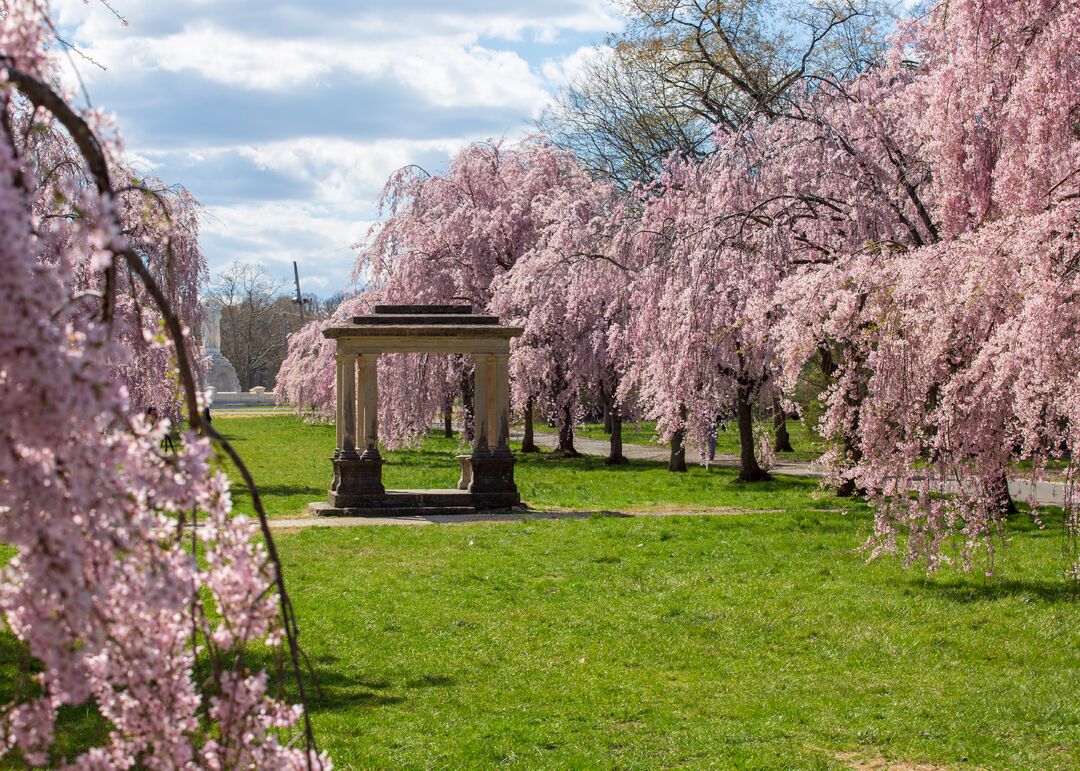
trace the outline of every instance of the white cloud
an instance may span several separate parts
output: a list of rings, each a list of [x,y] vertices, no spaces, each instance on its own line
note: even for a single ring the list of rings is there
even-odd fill
[[[441,107],[474,106],[518,108],[526,112],[529,117],[535,117],[551,97],[527,62],[516,53],[507,51],[492,51],[479,46],[466,49],[450,48],[442,51],[411,54],[403,57],[391,67],[400,80],[425,96],[431,104]]]
[[[286,141],[224,150],[250,157],[259,167],[314,182],[319,200],[326,202],[350,203],[355,206],[371,204],[392,173],[424,156],[448,157],[467,141],[461,138],[410,141],[393,139],[364,142],[319,138],[297,138]]]
[[[243,89],[281,92],[317,85],[321,79],[335,72],[363,78],[389,80],[424,97],[429,104],[438,107],[499,107],[531,111],[550,98],[540,77],[521,56],[514,52],[493,50],[452,37],[422,36],[386,41],[349,41],[312,39],[277,41],[249,38],[207,23],[186,26],[182,32],[159,38],[107,38],[85,51],[111,71],[156,71],[197,73],[210,81]],[[83,72],[89,85],[102,79],[102,72]]]
[[[533,132],[533,121],[550,102],[556,89],[574,75],[602,37],[621,26],[609,0],[365,0],[320,0],[318,4],[296,0],[169,0],[109,0],[131,23],[125,27],[96,0],[53,0],[63,35],[108,69],[104,71],[73,57],[95,103],[120,110],[119,129],[124,135],[142,137],[142,146],[128,145],[129,158],[137,168],[188,186],[207,206],[203,244],[213,269],[238,260],[262,263],[276,276],[298,259],[311,287],[332,291],[347,284],[354,257],[349,245],[364,237],[375,214],[374,202],[390,173],[416,162],[435,172],[465,143],[499,133],[512,140]],[[288,107],[302,98],[305,108],[288,115]],[[337,103],[345,90],[354,95],[349,103]],[[70,65],[65,64],[67,82],[75,84]]]
[[[559,59],[550,59],[544,62],[541,69],[544,76],[553,87],[560,87],[575,80],[589,61],[598,57],[605,57],[611,55],[612,49],[604,45],[592,45],[581,47]]]
[[[292,202],[268,202],[224,207],[210,207],[204,216],[201,230],[203,247],[213,272],[219,270],[236,260],[264,265],[271,276],[284,280],[291,272],[291,263],[296,259],[306,280],[319,287],[329,287],[331,291],[349,284],[355,255],[351,245],[365,236],[372,222],[327,210],[323,207]]]

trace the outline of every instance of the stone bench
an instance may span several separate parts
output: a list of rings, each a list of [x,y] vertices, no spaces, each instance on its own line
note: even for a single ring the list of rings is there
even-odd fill
[[[458,490],[467,490],[472,482],[472,470],[471,455],[467,454],[461,454],[456,456],[460,465],[460,477],[457,484]]]

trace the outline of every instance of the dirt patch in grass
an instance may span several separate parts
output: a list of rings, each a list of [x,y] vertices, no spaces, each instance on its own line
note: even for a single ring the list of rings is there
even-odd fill
[[[949,771],[950,767],[928,763],[921,763],[904,760],[897,760],[880,757],[867,757],[852,753],[838,753],[835,757],[853,771]]]

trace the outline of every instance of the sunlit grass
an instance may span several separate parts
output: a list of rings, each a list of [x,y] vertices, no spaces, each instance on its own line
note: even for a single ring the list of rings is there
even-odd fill
[[[840,767],[841,753],[970,768],[1071,768],[1080,763],[1080,661],[1080,615],[1074,594],[1060,576],[1059,535],[1018,526],[1001,578],[946,574],[931,581],[890,561],[866,566],[854,550],[868,527],[866,511],[822,512],[810,501],[792,511],[715,517],[611,518],[449,526],[311,529],[279,537],[304,636],[325,690],[313,706],[321,741],[344,767],[702,767],[791,768]]]
[[[851,505],[818,492],[816,480],[781,476],[772,482],[747,485],[733,484],[737,473],[734,469],[692,467],[684,474],[671,474],[663,463],[636,461],[620,466],[606,466],[601,458],[556,459],[544,454],[518,454],[515,475],[523,500],[534,509],[621,510],[731,508],[750,509],[783,509],[797,502],[804,504],[813,495],[815,505],[825,508]],[[335,442],[334,426],[304,423],[292,416],[270,416],[254,418],[218,418],[214,424],[234,443],[252,472],[270,516],[297,516],[310,502],[325,500],[332,473],[330,458]],[[387,488],[455,488],[460,470],[455,456],[465,449],[461,441],[432,434],[419,449],[385,453],[383,479]],[[237,510],[253,514],[248,492],[238,485],[233,488]],[[229,464],[223,464],[236,483],[238,476]]]
[[[783,478],[767,485],[733,485],[731,471],[668,473],[661,464],[638,463],[613,470],[598,459],[559,460],[524,456],[517,469],[523,495],[535,506],[604,512],[581,519],[279,531],[276,536],[303,636],[322,688],[311,704],[317,736],[339,768],[440,767],[590,768],[595,767],[844,768],[855,758],[962,768],[1076,768],[1080,763],[1080,602],[1062,575],[1062,522],[1058,514],[1039,530],[1024,516],[1014,518],[995,579],[946,571],[930,579],[890,558],[867,566],[858,549],[871,528],[866,504],[822,495],[812,480]],[[291,515],[326,493],[334,431],[281,416],[231,420],[215,420],[248,459],[274,516]],[[451,486],[456,476],[456,441],[433,437],[418,451],[390,455],[386,481],[399,487]],[[66,750],[101,740],[106,729],[90,708],[66,712],[59,739]],[[12,698],[18,645],[5,633],[0,638],[0,700]],[[706,516],[626,517],[615,512],[646,510],[717,512]],[[238,510],[249,511],[250,501],[237,489]]]

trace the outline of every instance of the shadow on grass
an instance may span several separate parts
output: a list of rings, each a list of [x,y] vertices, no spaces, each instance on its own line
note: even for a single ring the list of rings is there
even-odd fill
[[[344,708],[375,708],[403,704],[407,696],[392,692],[399,689],[419,690],[454,687],[459,681],[448,675],[426,673],[409,677],[397,686],[383,679],[367,680],[360,678],[353,680],[339,673],[340,663],[334,659],[320,659],[315,666],[320,689],[310,697],[311,709],[332,711]]]
[[[404,696],[393,693],[394,684],[387,680],[378,678],[350,677],[348,673],[350,667],[337,656],[323,656],[311,657],[310,663],[314,673],[304,667],[304,683],[309,707],[314,711],[332,711],[359,707],[364,708],[374,708],[399,704],[405,701]],[[278,663],[269,651],[263,650],[249,650],[245,657],[245,664],[251,671],[266,670],[271,683],[277,682]],[[287,666],[282,675],[285,680],[285,700],[289,703],[299,703],[298,692],[290,670]],[[270,692],[277,697],[276,686],[272,686]]]
[[[447,687],[451,687],[457,685],[457,680],[451,676],[441,675],[424,674],[416,678],[411,679],[405,682],[405,687],[417,689]]]
[[[543,451],[539,453],[523,453],[515,450],[515,457],[518,464],[527,465],[549,466],[556,463],[579,467],[583,470],[606,470],[614,472],[653,470],[667,466],[663,462],[637,459],[627,459],[627,463],[617,464],[606,464],[604,457],[600,456],[582,454],[575,456],[562,455],[551,451]]]
[[[332,712],[342,709],[364,708],[371,709],[402,704],[407,700],[408,692],[436,688],[448,688],[458,685],[457,679],[449,675],[428,672],[410,673],[397,683],[384,678],[350,677],[348,663],[336,656],[320,656],[311,661],[315,671],[314,683],[307,673],[305,679],[308,695],[309,705],[313,712],[323,711]],[[273,661],[263,653],[252,656],[248,663],[253,669],[263,668],[273,672]],[[290,680],[287,690],[290,701],[296,702],[295,686]]]
[[[1007,526],[1010,533],[1022,533],[1026,536],[1038,538],[1050,537],[1065,538],[1065,529],[1066,525],[1064,512],[1060,507],[1046,505],[1039,507],[1038,520],[1031,515],[1031,508],[1028,504],[1017,501],[1018,513],[1011,516],[1008,521]]]
[[[55,741],[50,757],[50,767],[55,767],[93,747],[101,745],[107,741],[111,723],[102,718],[95,704],[91,701],[82,705],[60,707],[55,726]],[[28,660],[27,646],[6,629],[0,629],[0,703],[8,703],[16,699],[16,680],[20,660]],[[23,763],[7,757],[8,764],[0,766],[4,768],[30,768]],[[30,661],[30,672],[35,673],[42,671],[37,661]],[[31,684],[29,696],[39,693],[37,686]]]
[[[329,481],[326,486],[322,487],[299,485],[259,485],[260,495],[264,497],[304,495],[313,496],[313,500],[324,498],[329,487]],[[246,497],[250,498],[250,494],[246,487],[238,485],[232,488],[232,495],[234,499]]]
[[[320,691],[309,696],[309,706],[314,711],[326,710],[331,712],[341,709],[361,707],[366,708],[375,708],[400,704],[406,699],[402,696],[385,693],[360,683],[339,686],[326,684],[320,680]]]
[[[970,576],[959,580],[953,579],[947,581],[919,579],[913,579],[910,583],[912,587],[950,601],[963,604],[1008,599],[1034,600],[1044,603],[1073,603],[1080,600],[1080,588],[1071,582],[1036,579],[1001,579]]]

